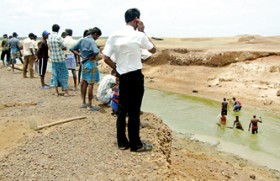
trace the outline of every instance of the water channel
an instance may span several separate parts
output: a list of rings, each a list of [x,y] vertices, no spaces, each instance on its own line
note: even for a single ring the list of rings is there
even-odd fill
[[[280,171],[280,117],[264,111],[248,109],[245,103],[243,103],[243,107],[239,115],[240,121],[243,125],[244,131],[233,129],[219,127],[216,123],[218,123],[220,111],[220,103],[213,101],[196,97],[185,96],[146,88],[142,104],[142,110],[146,112],[150,112],[155,114],[163,120],[173,131],[191,136],[195,139],[212,144],[217,146],[219,150],[232,153],[240,156],[244,158]],[[247,130],[251,119],[254,114],[262,117],[263,123],[259,123],[259,132],[257,135],[253,135]],[[232,126],[236,114],[229,110],[227,118],[227,126]],[[48,67],[48,71],[51,72],[51,65],[49,62]],[[104,76],[102,73],[101,78]],[[69,74],[71,76],[70,71]]]
[[[267,166],[270,168],[280,170],[280,117],[279,117],[267,112],[246,108],[246,104],[243,103],[243,107],[239,114],[240,120],[245,131],[234,129],[219,127],[216,123],[218,122],[220,110],[220,104],[221,103],[195,97],[186,96],[149,89],[146,89],[142,105],[142,110],[146,112],[150,112],[155,114],[163,120],[173,131],[191,136],[195,139],[212,144],[217,146],[219,150],[229,152],[240,156],[246,159],[251,160],[258,164]],[[247,130],[251,119],[254,114],[262,117],[263,123],[259,123],[259,133],[254,135],[253,135]],[[227,118],[227,126],[232,126],[236,113],[229,111]]]

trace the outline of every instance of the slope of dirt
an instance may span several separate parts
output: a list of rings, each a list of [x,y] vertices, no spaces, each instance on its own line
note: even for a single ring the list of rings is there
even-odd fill
[[[188,136],[174,133],[158,118],[154,114],[144,113],[141,117],[141,121],[145,127],[141,129],[141,137],[143,141],[153,143],[155,147],[152,152],[140,153],[133,153],[119,150],[116,145],[115,117],[111,116],[111,109],[103,106],[101,112],[90,112],[79,108],[81,101],[79,91],[71,91],[71,97],[57,97],[52,95],[53,90],[39,90],[39,79],[22,79],[20,71],[11,72],[3,67],[0,71],[1,86],[0,91],[0,180],[266,180],[280,180],[280,172],[263,167],[234,155],[221,152],[214,146],[194,140]],[[144,65],[145,85],[149,87],[172,92],[209,98],[220,102],[223,97],[237,97],[242,100],[244,106],[273,111],[279,115],[280,97],[275,96],[280,87],[280,70],[279,63],[280,59],[276,50],[280,46],[275,42],[275,37],[263,39],[256,37],[259,43],[238,42],[239,36],[229,38],[169,39],[167,45],[165,40],[156,43],[160,48],[156,55]],[[59,120],[78,116],[84,116],[88,118],[51,127],[37,132],[28,127],[35,122],[39,125]],[[110,69],[101,60],[99,68],[102,73],[109,73]],[[50,80],[50,75],[45,79]],[[94,104],[98,104],[95,99]]]

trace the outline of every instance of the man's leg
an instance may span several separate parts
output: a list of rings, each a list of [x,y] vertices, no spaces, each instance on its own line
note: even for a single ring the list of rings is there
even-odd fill
[[[29,68],[30,78],[34,78],[34,73],[33,66],[35,59],[35,57],[31,56],[29,56],[29,66],[28,64]]]
[[[83,104],[86,104],[86,96],[88,84],[85,80],[82,80],[81,89],[81,95],[83,102]]]
[[[128,149],[129,147],[129,143],[125,133],[126,131],[126,115],[127,113],[124,107],[120,105],[118,106],[117,117],[116,125],[117,129],[117,139],[118,147],[121,149]]]
[[[12,71],[14,71],[14,64],[16,61],[17,54],[16,56],[16,54],[18,53],[13,53],[13,56],[12,56],[10,64],[12,65]]]
[[[7,54],[6,57],[6,65],[8,66],[10,62],[11,56],[10,50],[9,50],[5,53]]]
[[[77,74],[75,69],[70,70],[72,71],[73,78],[74,84],[75,89],[77,89]]]
[[[92,83],[88,85],[88,108],[92,108],[92,104],[93,94],[93,90],[94,84]]]
[[[27,78],[26,74],[27,72],[27,65],[29,62],[29,56],[24,56],[24,57],[23,72],[22,70],[23,74],[23,78]]]
[[[134,74],[133,77],[135,79],[128,79],[132,81],[130,82],[128,81],[130,99],[129,97],[127,100],[129,102],[128,111],[129,120],[128,121],[128,133],[129,139],[131,146],[131,151],[136,151],[141,148],[143,147],[143,145],[140,139],[140,112],[142,101],[142,100],[144,93],[144,78],[141,72],[142,71],[138,72],[135,72],[135,76]]]
[[[5,55],[5,51],[2,51],[1,55],[1,59],[3,63],[3,67],[5,67],[5,62],[4,61]]]
[[[55,95],[58,96],[59,96],[59,92],[58,87],[59,86],[55,87],[56,92]]]
[[[43,67],[43,59],[42,58],[38,60],[38,65],[39,67],[38,72],[40,77],[42,89],[45,84],[44,82]]]
[[[24,63],[22,59],[22,57],[19,57],[19,61],[20,60],[23,65]]]

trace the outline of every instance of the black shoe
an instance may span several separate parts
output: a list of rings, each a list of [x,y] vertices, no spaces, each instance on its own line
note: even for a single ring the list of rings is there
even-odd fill
[[[123,146],[119,146],[120,151],[121,150],[125,150],[129,149],[129,145],[121,145]]]
[[[135,149],[131,149],[131,151],[136,152],[141,152],[152,151],[153,147],[153,145],[151,144],[147,144],[143,143],[142,147],[139,148],[134,150]]]

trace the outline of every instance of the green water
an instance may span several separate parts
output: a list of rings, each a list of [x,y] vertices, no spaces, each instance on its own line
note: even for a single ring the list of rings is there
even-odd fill
[[[154,113],[164,121],[173,131],[186,134],[191,134],[196,139],[207,142],[214,145],[218,145],[218,149],[236,154],[242,157],[253,161],[259,164],[267,166],[274,169],[280,170],[280,117],[267,112],[246,108],[246,103],[243,101],[243,107],[240,113],[238,113],[239,117],[245,131],[219,127],[216,123],[218,123],[220,111],[220,103],[200,98],[184,96],[150,89],[146,89],[142,105],[142,110],[146,112],[150,112]],[[251,119],[254,114],[262,117],[263,123],[259,123],[259,134],[253,135],[247,130]],[[227,126],[232,126],[236,113],[230,110],[227,117]]]

